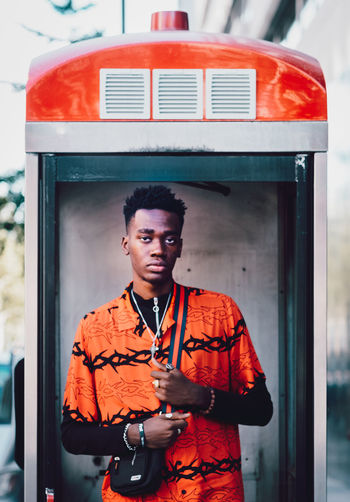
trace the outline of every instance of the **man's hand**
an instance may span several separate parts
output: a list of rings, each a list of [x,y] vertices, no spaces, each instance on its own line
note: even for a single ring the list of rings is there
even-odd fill
[[[145,443],[148,448],[166,448],[170,446],[187,426],[187,422],[186,420],[190,415],[190,413],[185,413],[176,412],[172,413],[168,413],[153,417],[144,421],[144,425]],[[128,434],[128,440],[131,445],[136,446],[140,446],[140,439],[138,427],[138,424],[133,424],[129,427]]]
[[[196,408],[205,410],[209,405],[211,397],[208,389],[189,380],[181,371],[176,368],[170,371],[166,371],[166,366],[152,357],[152,363],[159,368],[159,371],[152,371],[151,375],[154,379],[155,393],[156,397],[162,401],[170,404],[179,408],[186,409]]]

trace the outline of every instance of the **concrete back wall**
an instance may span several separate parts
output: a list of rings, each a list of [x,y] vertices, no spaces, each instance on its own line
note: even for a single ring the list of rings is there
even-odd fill
[[[267,377],[268,386],[273,398],[275,412],[271,423],[266,427],[241,427],[242,463],[247,502],[278,501],[278,384],[279,378],[278,355],[278,247],[277,224],[277,190],[274,184],[227,184],[232,190],[228,196],[178,184],[168,184],[188,206],[183,233],[184,246],[182,258],[177,262],[174,273],[175,280],[184,284],[222,292],[233,297],[243,312],[256,350]],[[122,211],[125,196],[144,183],[73,183],[60,186],[59,201],[59,253],[61,364],[61,402],[76,326],[83,315],[120,294],[131,279],[130,259],[121,253],[120,242],[125,230]],[[97,482],[98,470],[107,466],[107,459],[102,459],[102,466],[95,466],[92,457],[75,457],[62,450],[63,486],[63,500],[78,501],[85,500],[100,500],[101,477]]]

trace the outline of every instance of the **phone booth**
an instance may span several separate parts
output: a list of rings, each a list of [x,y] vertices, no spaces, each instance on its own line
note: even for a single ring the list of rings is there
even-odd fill
[[[138,186],[161,182],[169,186],[188,206],[183,233],[184,248],[173,274],[179,283],[226,293],[235,299],[243,312],[274,403],[274,415],[268,427],[241,427],[242,467],[247,502],[326,501],[326,175],[327,119],[325,82],[319,64],[311,57],[267,42],[189,31],[184,12],[153,14],[151,33],[111,37],[75,44],[35,59],[31,66],[27,88],[26,163],[26,366],[25,484],[26,502],[51,500],[60,501],[99,500],[102,475],[108,461],[103,457],[76,456],[66,453],[59,443],[62,399],[75,331],[81,316],[119,295],[132,278],[128,260],[120,251],[120,239],[124,232],[123,201]]]

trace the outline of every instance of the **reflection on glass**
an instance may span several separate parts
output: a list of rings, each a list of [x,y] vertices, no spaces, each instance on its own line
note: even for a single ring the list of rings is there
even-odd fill
[[[13,369],[17,358],[10,353],[0,353],[0,500],[4,502],[23,502],[23,472],[14,461],[15,435],[14,400],[13,381]]]
[[[350,333],[350,228],[350,199],[349,195],[350,185],[350,152],[347,127],[348,121],[349,106],[344,108],[344,103],[348,103],[350,88],[350,72],[348,69],[339,79],[328,84],[330,119],[330,147],[328,177],[328,384],[327,471],[327,502],[348,502],[350,498]]]
[[[11,422],[12,391],[11,361],[4,363],[0,361],[0,424],[7,424]]]

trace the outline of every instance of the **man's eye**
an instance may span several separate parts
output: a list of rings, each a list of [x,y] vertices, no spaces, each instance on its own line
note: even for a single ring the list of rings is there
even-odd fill
[[[148,242],[152,239],[148,236],[141,236],[140,239],[144,242]]]
[[[176,239],[172,237],[168,237],[166,240],[166,243],[172,245],[176,243]]]

